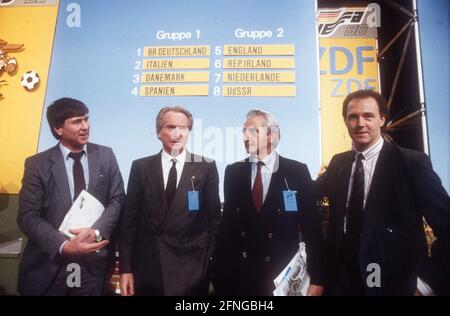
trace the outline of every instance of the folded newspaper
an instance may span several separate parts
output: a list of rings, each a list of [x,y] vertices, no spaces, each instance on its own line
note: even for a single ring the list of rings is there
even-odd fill
[[[72,205],[59,228],[59,231],[65,235],[71,238],[76,236],[68,231],[71,229],[82,228],[91,227],[95,222],[102,214],[104,210],[104,207],[101,202],[85,190],[82,190],[77,198]]]
[[[300,242],[298,251],[285,268],[277,277],[274,282],[276,288],[273,292],[274,296],[306,296],[310,281],[309,275],[307,271],[305,243],[304,242]]]

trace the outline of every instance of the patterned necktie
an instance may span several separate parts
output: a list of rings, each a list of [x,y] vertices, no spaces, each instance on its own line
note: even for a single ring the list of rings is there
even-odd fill
[[[176,190],[177,178],[177,174],[176,165],[177,161],[176,159],[172,159],[172,166],[169,172],[169,174],[165,192],[166,200],[169,209],[171,205],[175,196]]]
[[[255,206],[258,212],[260,211],[263,203],[263,186],[262,182],[261,169],[264,164],[262,161],[258,161],[257,164],[257,168],[256,175],[252,190],[252,196],[254,203]]]
[[[82,190],[86,188],[86,184],[85,183],[83,167],[80,160],[85,153],[84,150],[82,152],[76,153],[71,152],[68,156],[74,160],[73,169],[74,191],[74,195],[73,200],[75,201],[78,196]]]
[[[364,170],[363,166],[362,161],[365,158],[361,152],[357,157],[356,167],[354,172],[350,198],[349,200],[347,212],[347,234],[351,237],[358,238],[362,230],[363,222],[364,191]]]

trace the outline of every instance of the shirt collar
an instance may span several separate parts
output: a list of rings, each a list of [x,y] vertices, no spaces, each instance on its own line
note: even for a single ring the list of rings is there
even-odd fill
[[[384,142],[384,140],[382,136],[380,136],[379,140],[373,145],[364,151],[360,152],[358,151],[354,145],[353,143],[352,148],[353,152],[354,151],[356,157],[359,153],[362,153],[364,157],[365,160],[368,160],[379,154],[383,146]]]
[[[71,152],[71,150],[65,146],[60,142],[59,143],[59,147],[63,155],[64,160],[67,160],[68,158],[68,156]],[[86,157],[87,155],[87,144],[85,144],[82,149],[83,150],[84,150]]]
[[[166,152],[167,151],[162,150],[162,155],[161,155],[163,163],[164,164],[168,164],[170,163],[172,159],[177,159],[175,160],[183,165],[186,159],[186,150],[185,148],[182,152],[182,153],[175,157],[173,157]]]
[[[249,159],[249,160],[252,164],[253,165],[257,165],[255,164],[259,161],[262,161],[264,164],[264,166],[268,172],[273,173],[274,167],[277,160],[278,156],[277,152],[274,150],[267,156],[264,159],[260,160],[254,156],[250,156]]]

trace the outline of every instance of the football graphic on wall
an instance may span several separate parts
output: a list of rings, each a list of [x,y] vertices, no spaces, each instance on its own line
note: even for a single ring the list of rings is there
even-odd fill
[[[28,71],[22,76],[21,81],[21,83],[24,88],[28,90],[31,90],[35,89],[38,85],[40,81],[39,74],[34,71]]]

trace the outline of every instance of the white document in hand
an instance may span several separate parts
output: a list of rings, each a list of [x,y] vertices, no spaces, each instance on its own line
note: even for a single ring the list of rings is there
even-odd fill
[[[75,235],[69,232],[69,229],[83,228],[87,227],[91,227],[95,222],[102,214],[104,210],[104,206],[93,196],[85,190],[83,189],[77,198],[66,215],[59,229],[63,234],[71,238],[75,236]]]
[[[306,248],[304,242],[300,242],[298,252],[294,256],[289,263],[277,277],[274,282],[276,288],[273,292],[275,296],[306,296],[310,281],[309,275],[307,271],[306,256]]]

